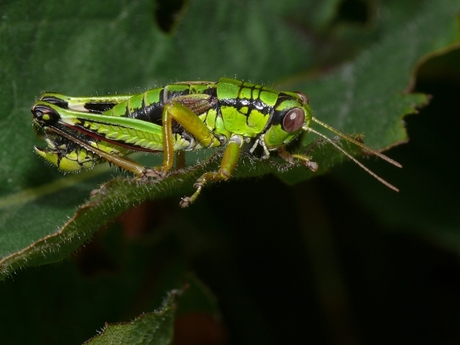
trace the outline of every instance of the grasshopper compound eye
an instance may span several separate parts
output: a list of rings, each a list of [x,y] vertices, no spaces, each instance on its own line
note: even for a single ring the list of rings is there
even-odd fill
[[[305,121],[305,113],[303,109],[299,108],[296,108],[289,110],[286,114],[283,120],[283,127],[286,132],[291,133],[292,133],[298,130],[304,125]]]

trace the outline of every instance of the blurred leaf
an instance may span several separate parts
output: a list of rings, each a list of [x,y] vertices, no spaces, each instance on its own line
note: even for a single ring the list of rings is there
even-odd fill
[[[175,305],[175,301],[177,292],[171,292],[158,311],[144,314],[129,323],[117,324],[107,324],[100,334],[84,343],[90,345],[134,344],[157,345],[164,345],[171,344],[173,339],[173,328]]]
[[[90,244],[79,250],[77,255],[59,265],[49,265],[36,270],[30,270],[5,281],[0,288],[0,298],[4,301],[0,310],[0,330],[4,343],[29,344],[27,343],[79,344],[96,334],[94,330],[101,330],[105,322],[109,324],[140,319],[138,324],[120,324],[120,333],[126,334],[136,325],[139,332],[151,338],[153,333],[170,337],[175,322],[198,315],[206,316],[216,328],[220,327],[220,315],[214,295],[210,293],[208,288],[192,274],[188,272],[187,265],[177,256],[178,248],[171,244],[172,240],[171,236],[164,236],[159,240],[157,236],[144,237],[140,240],[126,241],[119,226],[108,231],[98,233]],[[20,328],[26,324],[29,332],[20,332]],[[155,324],[159,325],[157,329],[151,326]],[[177,288],[182,292],[179,297]],[[166,294],[170,297],[165,301]],[[152,262],[158,263],[153,267]]]

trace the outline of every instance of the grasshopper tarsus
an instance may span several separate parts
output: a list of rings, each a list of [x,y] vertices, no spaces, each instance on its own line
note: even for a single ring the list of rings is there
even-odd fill
[[[145,169],[145,171],[142,176],[146,178],[156,178],[160,179],[165,177],[168,174],[160,170],[153,168],[149,168],[151,169]]]
[[[179,205],[181,208],[185,208],[189,207],[192,203],[192,201],[190,197],[183,197],[180,202]]]

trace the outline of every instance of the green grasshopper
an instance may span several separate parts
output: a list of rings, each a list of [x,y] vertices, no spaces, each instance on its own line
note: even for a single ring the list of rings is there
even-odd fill
[[[399,163],[313,117],[307,96],[299,92],[279,92],[264,86],[223,78],[216,82],[181,82],[154,89],[135,95],[119,95],[100,97],[71,97],[56,93],[44,93],[32,108],[34,124],[44,132],[48,147],[44,149],[35,147],[36,153],[63,171],[77,171],[90,168],[105,161],[131,172],[140,178],[161,178],[166,176],[173,166],[175,152],[217,147],[225,147],[219,170],[205,173],[194,184],[195,191],[193,196],[183,198],[179,206],[186,207],[196,200],[207,181],[219,181],[229,179],[236,168],[241,151],[247,149],[251,155],[258,149],[266,160],[272,151],[277,151],[281,157],[290,163],[299,161],[314,172],[319,167],[309,156],[302,154],[291,154],[286,149],[286,145],[303,132],[311,132],[331,144],[372,176],[391,189],[398,191],[398,189],[377,175],[349,154],[333,140],[310,127],[312,121],[344,139],[398,167]],[[147,168],[127,158],[129,154],[136,151],[163,152],[162,166]]]

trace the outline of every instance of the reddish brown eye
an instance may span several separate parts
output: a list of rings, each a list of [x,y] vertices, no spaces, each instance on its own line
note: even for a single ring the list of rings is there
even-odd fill
[[[290,133],[294,132],[301,128],[304,125],[305,121],[305,113],[303,109],[299,108],[295,108],[288,111],[283,120],[283,126],[284,130]]]
[[[296,92],[297,94],[305,104],[308,104],[309,103],[309,99],[308,98],[304,93],[300,92]]]

